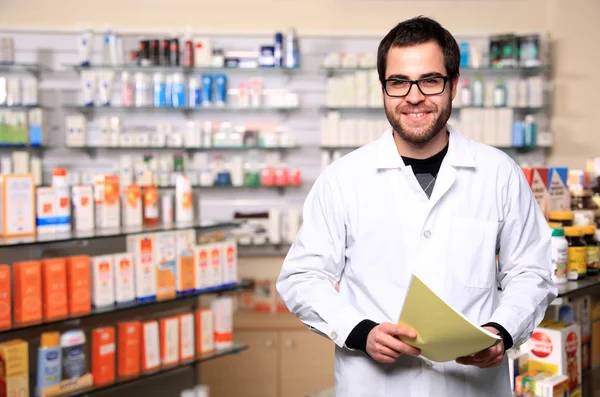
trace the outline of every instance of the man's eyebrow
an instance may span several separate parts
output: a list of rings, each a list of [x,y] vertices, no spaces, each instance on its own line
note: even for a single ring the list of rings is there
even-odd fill
[[[443,74],[438,72],[430,72],[428,73],[420,74],[419,79],[431,77],[438,77],[443,76]],[[388,79],[392,79],[411,80],[408,76],[400,74],[389,75]]]

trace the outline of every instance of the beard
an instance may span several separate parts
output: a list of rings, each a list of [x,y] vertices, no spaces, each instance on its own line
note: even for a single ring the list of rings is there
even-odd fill
[[[414,146],[423,147],[433,140],[446,124],[450,117],[452,109],[450,99],[444,103],[441,108],[432,103],[424,103],[417,106],[413,106],[407,103],[400,103],[393,111],[389,111],[387,107],[384,107],[387,119],[394,130],[402,140]],[[404,113],[422,113],[431,113],[422,124],[415,123],[410,125],[403,121]]]

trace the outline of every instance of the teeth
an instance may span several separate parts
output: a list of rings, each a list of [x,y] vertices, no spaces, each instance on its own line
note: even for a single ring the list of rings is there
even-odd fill
[[[426,113],[409,113],[409,117],[410,116],[414,118],[418,118],[421,117]]]

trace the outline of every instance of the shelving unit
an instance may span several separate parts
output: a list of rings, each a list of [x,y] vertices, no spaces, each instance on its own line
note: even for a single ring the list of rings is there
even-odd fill
[[[282,106],[272,106],[250,107],[234,106],[228,105],[222,106],[200,107],[191,107],[187,106],[179,107],[162,107],[146,106],[142,107],[108,106],[87,106],[71,104],[62,105],[62,109],[76,111],[84,113],[99,112],[146,112],[150,111],[165,112],[203,112],[207,113],[214,112],[264,112],[279,111],[283,112],[290,111],[294,111],[300,109],[300,107]]]

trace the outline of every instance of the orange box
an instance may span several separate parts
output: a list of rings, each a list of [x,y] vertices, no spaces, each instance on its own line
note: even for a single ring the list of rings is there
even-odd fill
[[[169,317],[160,319],[160,327],[161,341],[160,345],[161,351],[161,361],[164,366],[168,366],[177,365],[179,362],[179,352],[180,348],[179,343],[179,319],[176,315],[172,317]]]
[[[81,315],[89,313],[91,309],[91,289],[90,256],[72,256],[66,258],[67,272],[67,297],[69,314],[74,315]]]
[[[67,317],[68,312],[67,297],[67,282],[65,258],[54,258],[52,259],[45,259],[41,261],[42,271],[42,297],[43,319],[46,321],[63,318]]]
[[[41,265],[39,261],[27,261],[25,262],[17,262],[13,264],[14,308],[14,321],[18,324],[25,324],[41,322],[42,316],[42,298],[41,294],[42,288],[42,284]]]
[[[181,362],[190,360],[195,357],[195,328],[194,315],[191,313],[187,313],[179,315],[179,322],[180,334],[179,338],[180,346],[180,358]]]
[[[142,324],[142,345],[141,349],[142,363],[142,371],[147,372],[160,368],[160,347],[159,326],[157,321],[147,321]]]
[[[197,309],[196,312],[196,353],[200,355],[209,353],[215,351],[214,330],[214,326],[213,313],[211,309]]]
[[[130,378],[139,376],[140,372],[140,362],[141,354],[140,349],[141,331],[141,323],[138,321],[131,321],[127,322],[120,322],[118,325],[118,374],[120,378]]]
[[[92,331],[92,373],[94,385],[105,385],[115,383],[115,327],[103,327],[101,328],[97,328]]]
[[[0,265],[0,329],[10,328],[11,324],[12,311],[11,308],[11,273],[9,265]]]

